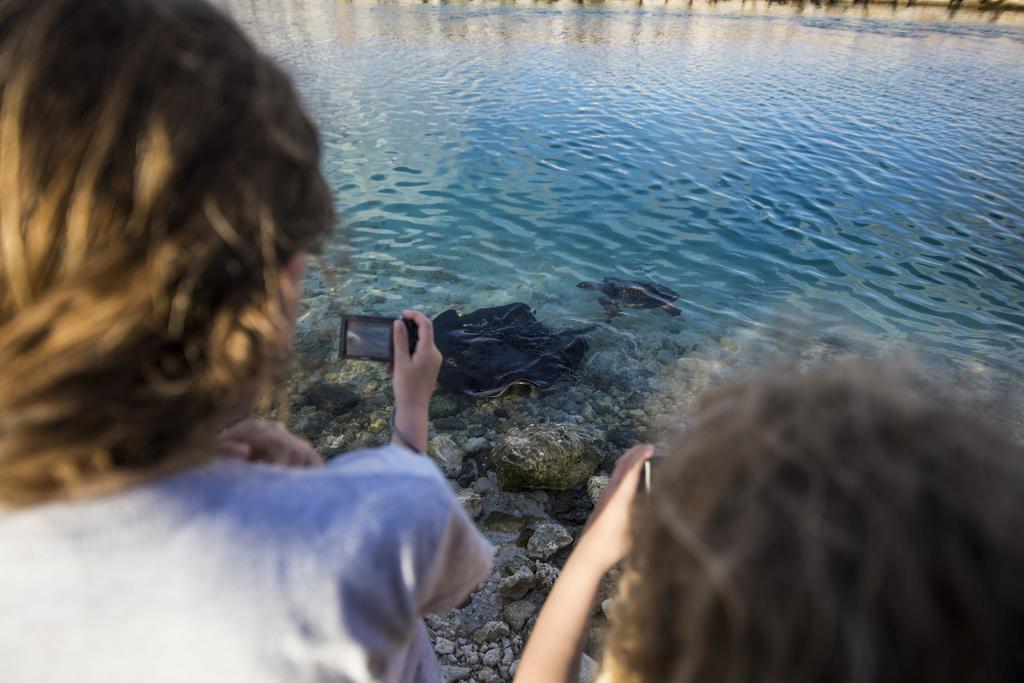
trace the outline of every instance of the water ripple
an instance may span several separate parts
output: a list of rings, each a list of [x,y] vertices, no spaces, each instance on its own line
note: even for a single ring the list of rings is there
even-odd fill
[[[409,296],[428,309],[472,308],[517,298],[542,305],[546,315],[567,320],[594,319],[600,312],[593,297],[579,294],[576,281],[611,275],[657,279],[681,293],[685,322],[717,336],[736,326],[762,326],[800,309],[815,312],[818,325],[841,330],[853,326],[891,340],[911,339],[954,358],[978,359],[1020,374],[1024,369],[1024,97],[1024,33],[1012,26],[863,19],[851,16],[743,16],[635,8],[520,5],[417,5],[286,1],[287,11],[273,11],[257,0],[227,3],[260,42],[286,62],[323,130],[324,168],[336,192],[353,263],[344,295],[349,306],[387,311]],[[681,334],[661,317],[629,319],[650,334]]]

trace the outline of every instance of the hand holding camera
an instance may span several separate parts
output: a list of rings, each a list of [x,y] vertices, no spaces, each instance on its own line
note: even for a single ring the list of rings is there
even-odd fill
[[[407,310],[402,313],[403,318],[392,322],[393,346],[393,360],[390,368],[393,379],[396,409],[400,413],[402,408],[426,411],[431,397],[434,392],[443,357],[434,342],[432,321],[421,312]]]
[[[443,357],[434,343],[432,321],[419,311],[405,310],[399,319],[366,316],[346,315],[342,321],[340,351],[343,358],[389,362],[389,372],[392,376],[395,399],[395,412],[392,425],[395,433],[394,443],[422,453],[426,453],[428,409],[429,402],[435,388]]]

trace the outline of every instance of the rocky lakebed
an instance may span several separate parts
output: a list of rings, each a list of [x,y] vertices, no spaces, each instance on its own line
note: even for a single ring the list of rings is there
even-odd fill
[[[437,463],[470,516],[496,548],[494,568],[487,580],[457,609],[426,617],[427,627],[447,680],[510,681],[537,614],[607,482],[617,456],[634,444],[648,441],[663,450],[684,428],[702,391],[730,376],[778,361],[780,348],[786,349],[785,362],[801,365],[846,355],[876,355],[880,349],[848,338],[807,336],[782,338],[755,329],[714,335],[688,321],[664,316],[664,334],[628,337],[604,322],[590,335],[590,348],[578,376],[547,392],[520,385],[495,398],[481,399],[452,393],[439,386],[430,404],[429,456]],[[339,360],[337,350],[341,302],[318,280],[304,302],[295,341],[296,362],[287,384],[286,420],[290,429],[313,444],[327,459],[389,442],[393,395],[384,364]],[[595,606],[580,680],[594,679],[618,577],[614,570],[605,580]],[[977,396],[995,393],[1000,378],[983,366],[959,368],[955,381],[978,388]],[[1015,408],[1008,416],[1018,437],[1024,436],[1024,414]],[[347,305],[374,311],[374,301],[357,297]],[[620,329],[642,320],[615,318]],[[661,312],[639,311],[637,317]]]
[[[605,392],[583,382],[548,394],[517,388],[496,399],[477,400],[438,391],[431,403],[429,454],[449,481],[467,512],[496,548],[494,569],[488,579],[461,607],[426,618],[428,629],[447,680],[510,680],[540,608],[604,487],[617,456],[628,446],[652,437],[643,425],[644,397],[632,392]],[[392,403],[389,379],[380,364],[349,362],[311,372],[298,371],[291,383],[289,428],[315,445],[328,458],[343,457],[346,452],[387,443],[391,437],[389,425]],[[586,646],[587,658],[598,659],[616,579],[612,574],[605,581]]]

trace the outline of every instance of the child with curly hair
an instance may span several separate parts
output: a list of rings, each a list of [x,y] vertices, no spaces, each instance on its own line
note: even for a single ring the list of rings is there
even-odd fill
[[[441,363],[429,320],[416,311],[402,314],[418,326],[419,344],[410,354],[405,324],[395,321],[395,439],[390,446],[347,455],[324,465],[311,447],[272,422],[239,421],[280,374],[293,334],[307,253],[316,249],[335,222],[331,195],[319,170],[319,138],[285,75],[250,43],[230,20],[202,0],[1,0],[0,5],[0,677],[5,683],[149,681],[440,681],[440,672],[422,621],[423,614],[456,606],[488,574],[492,549],[473,526],[425,451],[428,405]]]
[[[923,683],[1005,682],[1024,680],[1024,548],[1018,538],[1024,523],[1024,451],[996,429],[931,392],[916,390],[897,371],[853,361],[802,372],[784,371],[741,380],[709,392],[686,434],[656,466],[651,492],[633,503],[643,463],[652,453],[651,447],[636,447],[619,461],[611,483],[541,612],[515,677],[518,683],[575,681],[585,628],[601,576],[621,559],[627,558],[605,651],[602,679],[616,683],[776,683],[916,681]]]

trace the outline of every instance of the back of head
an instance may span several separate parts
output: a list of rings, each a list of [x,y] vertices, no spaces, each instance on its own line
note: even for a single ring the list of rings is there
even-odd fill
[[[282,315],[279,270],[291,256],[315,245],[333,224],[333,203],[319,170],[318,139],[287,78],[247,40],[230,20],[201,0],[1,0],[0,5],[0,503],[26,503],[66,495],[165,466],[213,426],[226,410],[245,410],[277,359],[286,316]]]
[[[650,500],[639,513],[637,540],[608,648],[615,681],[673,682],[720,681],[798,683],[817,681],[861,683],[884,681],[958,682],[1024,679],[1024,652],[1017,642],[1024,626],[1024,551],[1018,539],[1024,524],[1024,452],[987,425],[934,398],[915,391],[886,369],[853,362],[806,372],[782,372],[724,387],[706,399],[693,426],[659,469]]]

